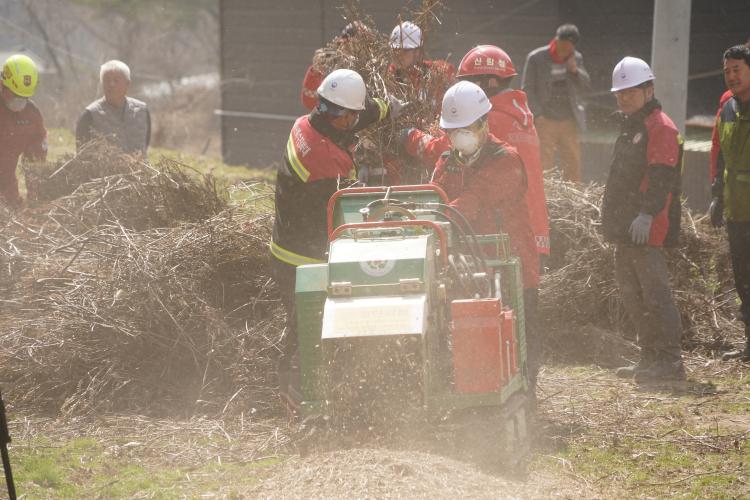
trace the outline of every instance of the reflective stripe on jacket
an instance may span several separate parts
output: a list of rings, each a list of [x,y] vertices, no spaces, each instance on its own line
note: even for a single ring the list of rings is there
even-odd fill
[[[274,257],[289,264],[297,265],[322,261],[327,250],[327,203],[332,194],[338,189],[339,179],[352,177],[356,174],[352,154],[357,139],[356,132],[386,117],[388,113],[388,105],[381,100],[368,99],[355,128],[348,131],[336,130],[317,110],[297,119],[291,130],[277,174],[275,190],[275,217],[271,252]]]

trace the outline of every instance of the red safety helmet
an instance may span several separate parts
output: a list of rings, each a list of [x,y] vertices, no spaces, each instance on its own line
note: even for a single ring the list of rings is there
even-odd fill
[[[473,76],[487,75],[494,76],[500,79],[509,78],[518,75],[510,58],[507,53],[498,47],[491,45],[480,45],[470,50],[463,58],[460,63],[456,78],[463,78]]]

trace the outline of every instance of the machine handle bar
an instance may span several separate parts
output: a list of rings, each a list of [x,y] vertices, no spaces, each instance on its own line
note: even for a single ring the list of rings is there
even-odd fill
[[[425,220],[406,220],[404,221],[382,221],[355,223],[350,223],[344,224],[336,228],[329,236],[329,242],[332,241],[344,231],[352,229],[365,229],[388,228],[411,226],[420,226],[429,228],[435,231],[439,237],[440,253],[444,265],[448,265],[447,239],[444,231],[436,222]]]
[[[391,192],[418,191],[432,191],[438,194],[445,204],[449,203],[448,197],[444,190],[436,185],[425,184],[421,185],[411,185],[393,186],[387,187],[383,186],[361,187],[347,188],[336,191],[331,197],[328,202],[327,209],[327,222],[329,241],[334,231],[333,222],[335,204],[339,197],[349,194],[366,193],[376,193],[381,192],[385,194],[389,188]]]

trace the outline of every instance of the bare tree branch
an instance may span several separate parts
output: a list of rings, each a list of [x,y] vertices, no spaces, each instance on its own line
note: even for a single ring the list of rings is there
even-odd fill
[[[64,85],[65,81],[65,73],[61,64],[60,63],[55,50],[50,41],[48,33],[32,5],[31,1],[27,0],[23,0],[23,4],[30,18],[32,23],[39,32],[44,40],[46,49],[60,77],[61,84]]]

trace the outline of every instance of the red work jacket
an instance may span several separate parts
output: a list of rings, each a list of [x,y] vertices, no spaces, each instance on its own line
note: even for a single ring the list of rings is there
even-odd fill
[[[466,217],[476,234],[492,234],[505,231],[510,237],[511,252],[521,259],[524,289],[537,288],[539,281],[539,259],[529,219],[529,213],[525,197],[527,182],[521,159],[515,149],[490,134],[490,139],[482,148],[479,158],[471,166],[463,165],[451,151],[447,151],[440,157],[434,172],[433,183],[444,189],[451,200],[450,204],[456,208]],[[503,226],[498,228],[498,221]]]
[[[330,197],[338,188],[338,179],[353,176],[355,166],[351,155],[358,140],[356,133],[370,125],[387,118],[389,111],[388,104],[381,99],[368,99],[356,126],[351,130],[343,131],[335,129],[317,110],[308,115],[298,118],[293,126],[283,154],[283,159],[278,168],[275,190],[275,218],[271,250],[276,259],[291,265],[299,265],[322,261],[327,250],[327,204]]]
[[[528,107],[525,92],[518,90],[512,90],[493,96],[490,100],[493,106],[488,117],[489,130],[491,134],[514,147],[521,157],[527,178],[528,188],[525,195],[529,213],[531,226],[534,233],[535,245],[539,253],[548,255],[550,251],[549,226],[539,148],[539,143],[532,114]],[[450,149],[450,142],[447,136],[438,131],[435,137],[415,129],[409,134],[405,147],[407,154],[420,158],[427,164],[434,165],[442,153]]]
[[[539,139],[535,128],[533,115],[528,107],[526,94],[520,90],[511,90],[496,95],[490,98],[492,106],[488,119],[490,132],[501,140],[506,142],[515,148],[521,157],[525,169],[528,185],[526,196],[532,229],[534,233],[537,251],[541,254],[550,255],[549,225],[539,147]]]
[[[601,209],[602,219],[601,229],[606,239],[615,243],[633,245],[629,229],[634,219],[641,213],[653,216],[648,242],[649,246],[664,246],[673,247],[678,244],[681,213],[680,195],[681,172],[683,151],[682,140],[674,123],[662,110],[659,101],[654,99],[645,104],[642,109],[627,117],[622,124],[620,135],[615,143],[610,170],[605,188]]]
[[[21,202],[18,190],[18,182],[15,174],[19,158],[22,155],[29,160],[45,160],[47,151],[47,133],[43,123],[42,114],[30,100],[22,112],[11,112],[0,99],[0,200],[12,206],[18,206]]]

